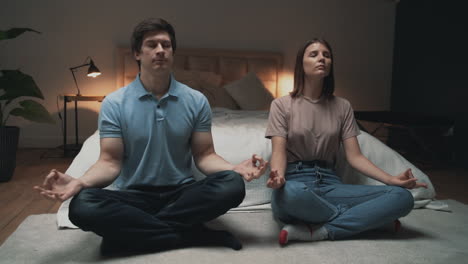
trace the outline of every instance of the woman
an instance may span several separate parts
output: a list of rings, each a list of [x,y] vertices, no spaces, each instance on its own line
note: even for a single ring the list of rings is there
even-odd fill
[[[271,107],[266,137],[272,139],[271,173],[266,185],[274,189],[272,197],[272,207],[275,217],[286,224],[280,232],[279,243],[284,246],[289,240],[306,240],[343,239],[361,232],[383,226],[391,226],[397,230],[400,224],[397,219],[408,214],[413,207],[413,197],[407,189],[427,187],[425,183],[418,183],[409,169],[394,177],[378,168],[361,153],[357,139],[359,132],[350,103],[344,99],[333,95],[334,89],[333,57],[330,45],[324,39],[314,39],[305,44],[298,52],[296,60],[293,91],[288,95],[274,100]],[[364,174],[386,184],[382,186],[344,185],[334,171],[335,158],[341,142],[344,146],[346,157],[351,166]]]

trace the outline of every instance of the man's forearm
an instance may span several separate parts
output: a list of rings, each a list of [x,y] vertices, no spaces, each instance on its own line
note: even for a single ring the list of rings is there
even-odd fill
[[[229,163],[220,156],[213,152],[213,153],[208,154],[201,157],[197,159],[195,159],[195,164],[200,171],[206,175],[207,175],[221,171],[226,170],[232,170],[234,169],[234,165]]]
[[[78,179],[82,182],[84,188],[99,187],[103,188],[109,185],[116,179],[120,172],[121,166],[113,162],[98,160],[83,176]]]

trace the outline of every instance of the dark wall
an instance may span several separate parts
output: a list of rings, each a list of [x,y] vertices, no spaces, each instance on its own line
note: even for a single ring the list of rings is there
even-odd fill
[[[468,147],[468,67],[467,48],[468,26],[466,10],[462,5],[464,1],[450,0],[446,1],[434,0],[401,0],[397,7],[396,16],[394,53],[391,100],[391,110],[407,112],[428,114],[446,117],[455,120],[455,147],[458,161],[464,160],[468,163],[467,151]]]
[[[428,113],[453,117],[457,116],[462,113],[468,114],[468,62],[466,56],[467,43],[464,39],[468,37],[467,13],[461,13],[465,10],[461,4],[465,1],[415,0],[403,0],[397,5],[394,53],[391,105],[391,110]]]

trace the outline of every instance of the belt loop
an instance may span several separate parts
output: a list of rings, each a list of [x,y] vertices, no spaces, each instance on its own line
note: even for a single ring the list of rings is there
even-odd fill
[[[316,178],[318,178],[318,182],[321,183],[322,181],[322,177],[323,179],[321,172],[319,170],[320,167],[316,164],[314,166],[315,172],[318,177]]]
[[[296,170],[302,170],[303,166],[302,165],[302,161],[299,161],[296,165]]]

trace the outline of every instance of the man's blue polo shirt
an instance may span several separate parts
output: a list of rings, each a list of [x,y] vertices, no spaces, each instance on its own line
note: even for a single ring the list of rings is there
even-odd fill
[[[99,117],[99,129],[101,138],[122,138],[124,145],[124,156],[120,174],[114,184],[121,189],[131,188],[138,185],[147,185],[160,186],[181,184],[193,179],[191,172],[192,155],[191,150],[191,141],[192,133],[196,131],[211,131],[211,111],[206,97],[202,94],[177,81],[171,75],[170,87],[167,93],[158,100],[153,94],[144,89],[138,75],[135,80],[127,86],[107,95],[102,105]]]

